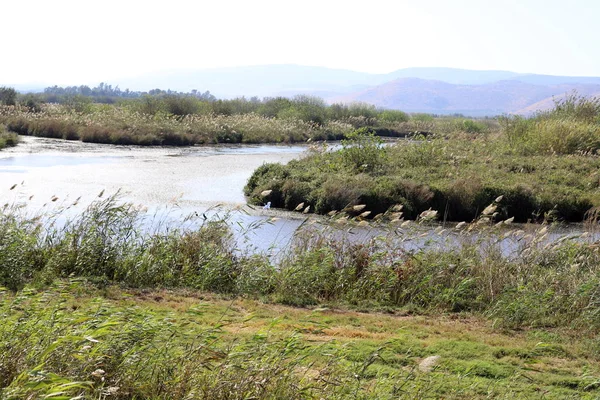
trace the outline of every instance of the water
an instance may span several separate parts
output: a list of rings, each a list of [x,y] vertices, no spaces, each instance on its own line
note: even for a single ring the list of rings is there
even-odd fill
[[[242,190],[253,170],[265,163],[279,162],[284,163],[301,156],[307,147],[299,145],[226,145],[177,148],[103,145],[23,136],[18,146],[0,151],[0,197],[2,204],[25,205],[30,212],[48,212],[67,207],[79,198],[78,205],[63,213],[63,220],[80,212],[103,191],[107,195],[120,191],[122,200],[146,207],[151,215],[158,214],[158,218],[177,225],[186,215],[193,213],[213,215],[218,212],[222,215],[229,210],[242,209],[230,212],[230,221],[237,231],[247,231],[249,226],[261,225],[249,233],[245,244],[264,249],[284,247],[303,220],[274,209],[268,212],[247,207]],[[273,216],[283,217],[276,221],[268,222]]]
[[[178,225],[189,214],[203,215],[228,214],[239,245],[276,254],[286,247],[300,225],[328,226],[327,220],[321,217],[277,210],[263,210],[259,207],[247,207],[242,190],[253,170],[265,163],[279,162],[286,163],[301,156],[308,147],[301,145],[228,145],[187,147],[183,148],[123,146],[96,144],[30,137],[24,137],[18,146],[0,151],[0,197],[2,204],[25,205],[30,212],[48,212],[67,207],[80,197],[79,205],[62,214],[63,220],[82,211],[84,206],[97,199],[102,190],[107,195],[120,191],[123,200],[147,207],[149,215],[156,215],[164,224]],[[408,250],[424,247],[437,247],[456,246],[465,241],[465,236],[452,229],[441,232],[434,226],[406,229],[388,225],[377,225],[366,228],[335,225],[337,229],[329,229],[329,234],[344,236],[356,241],[364,241],[377,236],[384,236]],[[507,254],[517,251],[524,238],[507,237],[499,241],[500,247]],[[554,240],[566,234],[579,235],[582,226],[569,226],[553,232],[546,240]],[[497,241],[498,236],[483,237],[485,242]],[[480,239],[479,234],[474,234],[467,240]],[[531,231],[539,227],[519,227]]]

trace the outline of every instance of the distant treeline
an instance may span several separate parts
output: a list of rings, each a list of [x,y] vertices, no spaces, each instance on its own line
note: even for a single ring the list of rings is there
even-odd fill
[[[181,92],[170,90],[153,89],[147,92],[125,90],[101,82],[97,87],[91,88],[85,85],[64,87],[56,86],[45,88],[43,93],[22,94],[17,96],[13,89],[4,88],[11,93],[10,101],[3,101],[0,96],[0,104],[11,105],[19,104],[28,108],[34,112],[39,112],[42,105],[48,103],[65,105],[74,111],[88,113],[96,111],[91,104],[115,104],[147,115],[168,114],[177,116],[196,115],[217,115],[228,116],[254,114],[264,117],[289,120],[296,119],[321,125],[329,121],[343,121],[357,127],[404,123],[410,120],[425,122],[432,122],[435,116],[424,114],[408,114],[398,110],[383,110],[366,103],[336,104],[328,105],[322,98],[305,95],[298,95],[292,98],[282,97],[249,98],[241,97],[230,99],[218,99],[208,91],[203,92],[196,90],[189,92]]]
[[[202,92],[195,89],[189,92],[181,92],[169,90],[154,89],[147,92],[143,91],[132,91],[128,89],[121,90],[117,84],[116,88],[109,84],[101,83],[97,86],[92,88],[86,85],[61,87],[57,85],[45,88],[43,93],[47,102],[55,103],[59,103],[67,97],[74,96],[83,96],[93,98],[94,102],[111,104],[120,98],[138,98],[149,95],[152,96],[185,96],[207,101],[215,101],[217,98],[208,91]]]

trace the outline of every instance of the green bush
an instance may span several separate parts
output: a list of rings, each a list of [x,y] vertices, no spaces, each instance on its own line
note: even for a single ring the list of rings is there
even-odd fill
[[[372,131],[366,128],[361,128],[347,135],[346,139],[342,141],[342,148],[340,151],[340,155],[343,162],[346,165],[352,170],[356,172],[372,172],[381,170],[385,161],[387,153],[385,148],[381,139],[375,135]]]
[[[380,122],[387,123],[397,123],[408,122],[410,118],[407,113],[397,110],[385,110],[380,112],[377,118]]]

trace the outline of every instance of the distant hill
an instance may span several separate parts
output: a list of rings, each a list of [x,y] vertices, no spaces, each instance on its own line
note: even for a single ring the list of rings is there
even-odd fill
[[[484,71],[449,68],[406,68],[383,74],[372,74],[347,70],[286,64],[191,70],[174,70],[113,80],[109,83],[122,89],[128,88],[135,91],[147,91],[158,88],[186,92],[196,89],[202,92],[209,91],[218,98],[292,96],[299,94],[319,96],[330,102],[341,101],[345,102],[364,101],[380,107],[444,114],[449,113],[462,113],[468,115],[490,115],[502,113],[526,113],[552,106],[552,96],[560,96],[574,90],[585,96],[599,93],[600,77],[580,77],[525,74],[508,71]],[[35,90],[36,84],[30,87],[20,86],[16,90],[25,91]]]
[[[20,84],[15,84],[5,83],[5,84],[0,82],[0,87],[11,87],[21,93],[33,93],[42,92],[47,85],[41,84],[43,83]]]
[[[477,116],[511,113],[529,114],[534,112],[552,107],[554,103],[552,99],[564,97],[565,93],[576,91],[581,95],[592,96],[600,94],[600,84],[573,84],[537,85],[516,80],[504,80],[491,83],[476,85],[458,85],[439,81],[410,78],[404,78],[346,95],[329,98],[333,102],[366,102],[382,108],[399,109],[409,112],[422,112],[444,114],[460,113]]]
[[[490,83],[502,80],[516,79],[524,75],[508,71],[498,71],[490,70],[484,71],[470,70],[451,68],[408,68],[401,69],[385,75],[385,82],[403,78],[415,78],[427,80],[435,80],[453,84],[474,85]]]

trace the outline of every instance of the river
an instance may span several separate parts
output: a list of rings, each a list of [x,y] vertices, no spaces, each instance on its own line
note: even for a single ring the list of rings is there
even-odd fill
[[[22,136],[20,145],[0,151],[0,195],[3,203],[20,206],[32,213],[46,213],[65,209],[79,198],[79,206],[70,208],[69,212],[61,211],[64,218],[82,211],[85,206],[96,200],[101,192],[106,196],[120,191],[122,200],[146,207],[149,214],[163,223],[179,225],[186,215],[194,213],[201,215],[229,214],[229,220],[240,246],[258,251],[277,253],[286,248],[299,226],[303,224],[329,226],[325,218],[277,210],[264,210],[260,207],[249,208],[246,204],[242,189],[252,172],[263,163],[279,162],[283,164],[301,156],[308,146],[302,145],[227,145],[184,147],[148,147],[107,145]],[[411,229],[382,225],[350,228],[346,225],[332,231],[357,241],[376,236],[386,236],[398,241],[408,250],[427,246],[439,246],[456,245],[465,241],[465,235],[448,228],[440,234],[441,227],[415,227]],[[518,249],[528,231],[536,231],[537,226],[521,226],[523,237],[493,237],[493,241],[499,240],[504,253],[511,253]],[[569,226],[553,229],[547,240],[554,240],[565,235],[579,236],[582,226]]]

